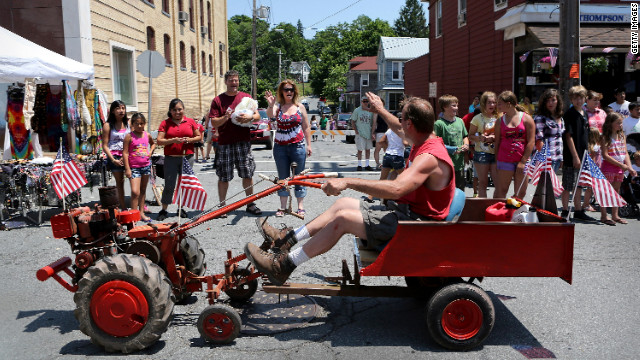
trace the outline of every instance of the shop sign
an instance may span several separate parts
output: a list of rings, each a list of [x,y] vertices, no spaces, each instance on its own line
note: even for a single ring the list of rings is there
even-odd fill
[[[626,14],[580,14],[580,22],[583,23],[630,23],[630,15]]]

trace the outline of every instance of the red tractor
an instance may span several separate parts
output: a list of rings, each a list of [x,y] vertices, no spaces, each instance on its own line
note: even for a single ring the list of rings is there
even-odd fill
[[[37,278],[42,281],[53,278],[68,290],[75,293],[74,298],[76,305],[75,315],[81,331],[90,337],[92,342],[111,352],[118,351],[126,353],[147,348],[156,342],[166,330],[172,318],[174,303],[180,303],[194,292],[205,291],[210,304],[201,314],[197,323],[199,331],[206,341],[216,344],[230,343],[238,336],[241,326],[240,316],[232,307],[214,303],[223,291],[234,301],[248,300],[257,291],[259,274],[251,266],[241,267],[238,263],[247,258],[244,254],[234,257],[228,250],[223,273],[205,276],[205,255],[197,239],[186,231],[192,228],[275,192],[282,188],[298,184],[319,188],[320,184],[304,180],[338,175],[332,174],[299,175],[282,181],[257,194],[215,210],[207,212],[181,225],[174,223],[149,224],[134,226],[140,218],[139,210],[119,211],[115,187],[99,188],[101,206],[76,208],[51,217],[51,224],[54,237],[68,241],[75,258],[64,257],[37,271]],[[62,271],[71,277],[70,283],[57,274]]]

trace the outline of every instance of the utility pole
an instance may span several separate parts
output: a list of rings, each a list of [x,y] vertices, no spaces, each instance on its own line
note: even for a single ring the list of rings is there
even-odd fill
[[[279,65],[278,72],[279,77],[278,80],[278,86],[282,81],[281,63],[281,57],[282,53],[281,49],[279,49],[278,54],[278,67]]]
[[[253,0],[252,19],[252,75],[251,79],[252,85],[251,83],[252,98],[256,100],[257,94],[257,77],[256,54],[256,0]]]
[[[565,106],[566,110],[570,105],[568,94],[570,87],[581,84],[580,73],[581,62],[580,45],[580,25],[579,21],[580,11],[580,7],[579,0],[561,0],[559,5],[560,9],[559,14],[559,51],[558,55],[559,75],[559,86]],[[571,67],[577,65],[578,69],[578,78],[570,78]]]

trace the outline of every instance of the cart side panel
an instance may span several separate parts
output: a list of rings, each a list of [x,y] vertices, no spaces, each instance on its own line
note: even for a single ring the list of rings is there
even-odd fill
[[[374,263],[361,270],[361,276],[410,276],[443,277],[559,277],[571,284],[572,278],[574,224],[546,223],[529,224],[504,222],[415,222],[400,222],[395,236],[380,254]]]

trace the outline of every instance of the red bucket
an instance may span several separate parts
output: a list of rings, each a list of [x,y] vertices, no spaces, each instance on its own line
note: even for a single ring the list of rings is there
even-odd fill
[[[513,214],[516,209],[507,207],[505,202],[498,202],[486,208],[485,214],[485,221],[511,221]]]

